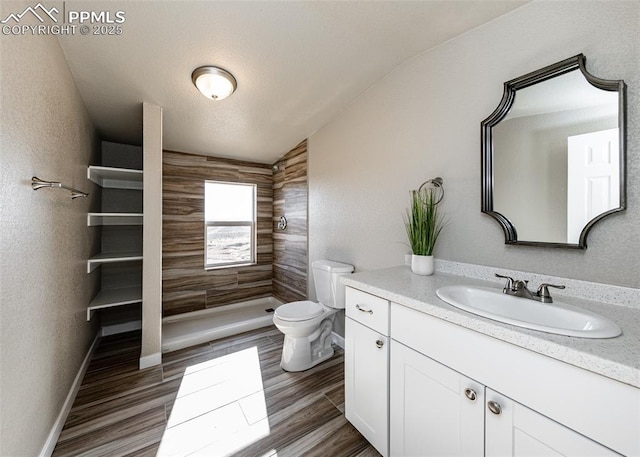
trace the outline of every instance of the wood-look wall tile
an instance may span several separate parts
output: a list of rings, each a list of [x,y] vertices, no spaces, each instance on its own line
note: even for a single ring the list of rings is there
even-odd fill
[[[239,285],[238,287],[231,289],[226,289],[220,288],[207,290],[207,306],[208,308],[221,306],[244,301],[251,299],[270,296],[272,291],[272,283],[270,279],[269,281],[259,282],[247,285]]]
[[[172,255],[164,255],[162,260],[163,270],[169,271],[168,270],[184,268],[195,269],[200,268],[204,268],[204,258],[201,252],[194,251],[193,255],[188,252],[179,252]]]
[[[305,271],[284,265],[274,264],[273,269],[275,280],[282,283],[287,284],[289,288],[306,293],[307,276]]]
[[[163,311],[165,316],[201,309],[207,306],[218,306],[248,299],[271,295],[271,269],[270,264],[273,260],[272,220],[273,216],[273,194],[272,169],[269,165],[168,151],[163,153],[163,213]],[[204,270],[205,238],[204,209],[204,180],[255,183],[257,188],[257,264],[238,271],[237,267],[215,270]],[[181,299],[186,293],[191,298]]]
[[[308,262],[308,252],[307,241],[308,237],[307,220],[308,205],[307,168],[307,140],[298,145],[283,157],[279,162],[283,168],[274,174],[273,199],[274,197],[274,212],[272,220],[274,260],[274,295],[284,301],[292,301],[307,298],[307,285],[306,266]],[[283,231],[277,229],[277,223],[283,214],[287,219],[287,228]]]
[[[267,265],[268,266],[261,266],[261,269],[254,268],[250,270],[238,271],[237,280],[237,284],[242,285],[252,284],[259,283],[264,283],[272,280],[272,270],[271,266]]]
[[[286,284],[282,283],[277,280],[273,280],[273,295],[280,300],[285,303],[306,300],[307,296],[306,291],[304,294],[300,292],[289,289]]]
[[[187,290],[183,291],[163,293],[163,317],[167,317],[186,312],[201,310],[206,308],[206,292],[199,290]]]

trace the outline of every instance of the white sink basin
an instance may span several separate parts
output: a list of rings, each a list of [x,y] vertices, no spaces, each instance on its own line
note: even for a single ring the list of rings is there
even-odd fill
[[[495,320],[517,326],[549,333],[586,338],[610,338],[618,336],[623,332],[615,323],[599,315],[567,304],[555,302],[550,304],[541,303],[534,300],[507,295],[498,289],[455,285],[439,288],[436,292],[437,296],[444,301],[460,309]]]

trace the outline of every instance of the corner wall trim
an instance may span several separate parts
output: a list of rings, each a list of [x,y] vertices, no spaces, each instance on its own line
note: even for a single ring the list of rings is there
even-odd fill
[[[139,368],[140,370],[161,364],[162,360],[161,352],[157,352],[149,355],[140,357],[139,364]]]
[[[85,374],[100,337],[100,332],[97,333],[78,371],[67,396],[47,438],[38,457],[49,457],[52,455],[62,430],[72,406],[83,380]]]

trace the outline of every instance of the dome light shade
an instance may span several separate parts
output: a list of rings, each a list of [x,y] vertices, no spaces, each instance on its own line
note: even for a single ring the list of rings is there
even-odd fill
[[[233,75],[225,70],[214,66],[203,66],[194,70],[192,74],[192,80],[194,84],[205,97],[215,100],[221,100],[232,94],[237,89],[237,82]]]

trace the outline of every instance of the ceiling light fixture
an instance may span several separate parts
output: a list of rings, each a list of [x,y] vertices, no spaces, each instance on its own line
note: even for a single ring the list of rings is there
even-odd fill
[[[203,66],[194,70],[192,74],[192,81],[199,91],[207,98],[215,100],[221,100],[232,94],[237,89],[237,82],[233,75],[225,70],[214,66]]]

